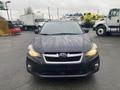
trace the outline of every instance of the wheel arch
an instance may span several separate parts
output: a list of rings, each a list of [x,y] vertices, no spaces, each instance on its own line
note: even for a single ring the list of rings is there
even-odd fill
[[[105,29],[107,29],[106,25],[102,24],[99,24],[95,27],[97,28],[101,26],[105,27]]]
[[[100,26],[104,26],[107,32],[108,28],[108,26],[104,23],[97,23],[94,25],[94,29],[96,32],[96,29]]]

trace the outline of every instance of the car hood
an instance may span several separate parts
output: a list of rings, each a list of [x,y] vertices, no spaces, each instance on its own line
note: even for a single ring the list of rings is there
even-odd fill
[[[85,35],[52,35],[54,36],[49,35],[45,36],[46,35],[41,35],[37,37],[33,40],[32,44],[34,49],[39,52],[41,53],[50,52],[85,52],[91,49],[92,43],[90,39]]]

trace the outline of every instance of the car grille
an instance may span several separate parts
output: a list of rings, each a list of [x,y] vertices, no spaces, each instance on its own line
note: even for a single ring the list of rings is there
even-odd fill
[[[63,58],[59,57],[61,58],[53,57],[45,57],[47,61],[50,61],[55,62],[53,61],[58,62],[62,62],[75,61],[79,61],[81,57],[82,56],[77,56],[79,57],[69,57]]]
[[[81,62],[83,55],[84,54],[80,52],[78,53],[79,52],[73,53],[74,52],[70,53],[46,53],[43,55],[46,62],[47,63],[76,63]]]

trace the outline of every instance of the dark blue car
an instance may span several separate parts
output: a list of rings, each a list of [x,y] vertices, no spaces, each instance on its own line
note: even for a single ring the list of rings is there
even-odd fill
[[[26,63],[27,71],[32,74],[35,75],[42,77],[83,77],[91,75],[99,70],[100,62],[99,56],[97,48],[97,45],[91,41],[88,37],[82,30],[80,26],[77,22],[69,21],[59,21],[57,22],[49,22],[45,23],[38,35],[38,37],[35,37],[35,38],[28,47],[28,51]]]

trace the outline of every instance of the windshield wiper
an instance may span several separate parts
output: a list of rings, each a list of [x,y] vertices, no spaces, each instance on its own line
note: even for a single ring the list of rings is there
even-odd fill
[[[40,33],[40,35],[50,35],[52,34]]]
[[[51,34],[54,35],[80,35],[80,33],[57,33],[55,34]]]
[[[40,33],[40,35],[80,35],[80,33],[58,33],[52,34]]]

